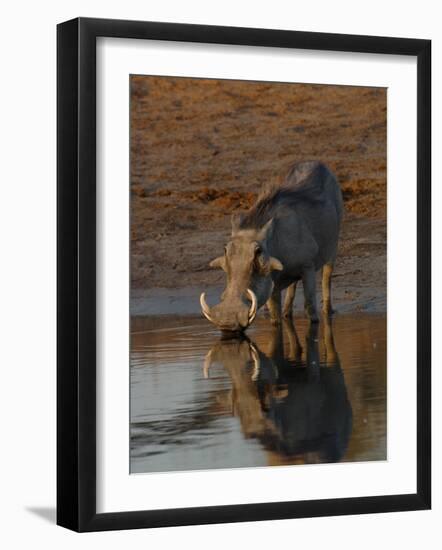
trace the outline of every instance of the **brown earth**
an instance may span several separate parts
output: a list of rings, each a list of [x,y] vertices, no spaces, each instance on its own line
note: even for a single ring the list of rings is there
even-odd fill
[[[315,159],[323,161],[335,172],[342,187],[346,211],[341,238],[334,283],[343,301],[384,297],[386,290],[386,89],[372,88],[138,76],[131,77],[131,280],[133,289],[201,287],[223,284],[223,273],[208,267],[209,261],[221,253],[230,231],[230,215],[247,209],[254,201],[262,186],[284,175],[289,165],[296,161]]]

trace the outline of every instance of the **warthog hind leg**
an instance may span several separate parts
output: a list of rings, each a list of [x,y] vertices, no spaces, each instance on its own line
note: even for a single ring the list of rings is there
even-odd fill
[[[331,295],[331,281],[334,265],[333,263],[328,263],[323,266],[322,273],[322,309],[325,315],[331,315],[335,312],[332,306]]]

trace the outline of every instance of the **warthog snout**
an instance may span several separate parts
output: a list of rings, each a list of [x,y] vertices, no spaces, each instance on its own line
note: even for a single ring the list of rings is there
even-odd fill
[[[219,304],[211,308],[207,304],[205,298],[205,293],[203,292],[200,297],[200,301],[202,312],[207,319],[223,331],[236,332],[245,330],[253,321],[257,312],[257,298],[252,290],[247,289],[246,294],[251,303],[248,305],[238,297],[235,301],[229,300],[223,301]]]

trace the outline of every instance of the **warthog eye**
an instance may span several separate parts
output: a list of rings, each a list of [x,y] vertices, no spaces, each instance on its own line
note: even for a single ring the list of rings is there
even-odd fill
[[[261,254],[262,250],[260,246],[257,246],[255,249],[255,255],[257,255]]]

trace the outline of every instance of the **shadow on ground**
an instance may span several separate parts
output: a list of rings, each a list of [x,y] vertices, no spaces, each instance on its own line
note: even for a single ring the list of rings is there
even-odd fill
[[[34,506],[32,507],[26,507],[26,510],[31,513],[50,523],[55,524],[56,522],[56,507],[42,507]]]

